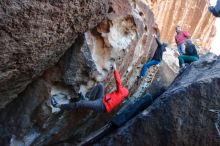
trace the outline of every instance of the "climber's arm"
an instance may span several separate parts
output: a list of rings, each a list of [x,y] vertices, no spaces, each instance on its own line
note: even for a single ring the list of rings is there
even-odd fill
[[[116,67],[116,66],[115,62],[113,66],[114,70],[114,76],[116,83],[117,90],[118,89],[122,87],[121,82],[120,76],[118,71]]]

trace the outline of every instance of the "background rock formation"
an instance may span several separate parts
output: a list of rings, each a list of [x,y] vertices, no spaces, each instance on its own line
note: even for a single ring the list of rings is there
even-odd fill
[[[161,145],[166,146],[166,145],[173,146],[185,145],[190,146],[209,145],[216,146],[220,144],[217,130],[215,126],[215,122],[220,124],[217,120],[217,114],[210,112],[209,109],[219,110],[220,104],[220,98],[219,94],[220,90],[220,58],[207,57],[206,59],[193,63],[182,75],[178,76],[166,92],[149,107],[140,114],[134,119],[128,121],[126,125],[116,131],[116,132],[105,138],[94,146],[118,146],[122,145],[141,146],[157,146]]]
[[[175,27],[177,24],[183,27],[183,30],[189,31],[192,36],[193,41],[199,46],[203,48],[202,52],[207,51],[206,49],[210,50],[211,43],[215,34],[215,27],[213,24],[215,23],[215,19],[208,11],[208,1],[206,0],[186,0],[182,1],[170,0],[143,0],[149,5],[153,12],[157,23],[159,28],[161,32],[161,36],[162,40],[166,40],[170,43],[174,43],[175,42],[174,38],[175,34]]]
[[[20,2],[4,1],[0,2],[1,6],[1,19],[0,30],[1,49],[0,78],[0,108],[2,108],[0,112],[0,145],[14,145],[20,143],[20,145],[43,145],[52,144],[70,137],[72,141],[70,145],[74,145],[90,133],[104,125],[118,109],[114,110],[111,114],[99,114],[86,110],[77,110],[70,112],[54,112],[58,110],[51,107],[50,102],[50,96],[57,93],[63,93],[74,100],[78,99],[77,93],[82,90],[83,94],[95,83],[92,77],[93,73],[98,73],[100,78],[105,78],[104,84],[106,88],[106,92],[113,90],[115,85],[111,69],[111,60],[115,58],[124,85],[130,89],[130,98],[139,86],[135,86],[136,76],[138,75],[143,64],[152,57],[157,46],[152,34],[161,35],[162,39],[172,42],[171,33],[166,32],[165,25],[163,29],[162,21],[157,24],[155,19],[164,18],[165,12],[162,16],[159,3],[155,1],[140,1],[120,0],[96,1],[76,1],[72,2],[66,1],[58,2],[46,1]],[[175,48],[168,49],[164,56],[164,60],[160,67],[152,86],[145,92],[156,92],[156,89],[164,87],[167,88],[175,77],[178,71],[178,62],[176,57]],[[208,28],[203,17],[197,21],[201,21],[200,28]],[[201,3],[204,8],[201,12],[208,15],[205,9],[205,1],[200,1],[199,6]],[[211,16],[209,20],[209,28],[213,29],[213,19]],[[166,3],[166,11],[169,11],[169,3]],[[212,33],[206,34],[206,37],[212,38]],[[169,31],[174,31],[174,21],[172,27]],[[187,24],[195,26],[193,22],[187,22]],[[165,34],[169,34],[169,37],[165,37]],[[166,28],[171,28],[167,24]],[[157,27],[162,28],[162,32]],[[196,36],[199,31],[195,31]]]

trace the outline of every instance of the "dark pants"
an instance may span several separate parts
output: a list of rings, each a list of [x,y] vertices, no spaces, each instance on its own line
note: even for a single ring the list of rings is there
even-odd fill
[[[92,97],[94,96],[97,98],[94,100],[81,100],[77,102],[73,103],[66,104],[62,104],[60,108],[64,110],[70,110],[80,108],[84,108],[93,110],[97,112],[106,112],[106,110],[105,106],[102,101],[102,100],[104,96],[104,89],[103,85],[99,83],[99,84],[96,85],[92,90],[89,95],[91,95],[88,97]]]
[[[181,55],[178,57],[179,61],[179,66],[182,67],[182,64],[187,63],[191,63],[198,60],[199,58],[195,56]]]

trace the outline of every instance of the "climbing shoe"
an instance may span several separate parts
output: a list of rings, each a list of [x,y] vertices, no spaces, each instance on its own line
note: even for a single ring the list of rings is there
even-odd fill
[[[51,105],[54,107],[58,107],[58,104],[56,100],[55,101],[55,96],[57,95],[53,95],[51,98]]]
[[[185,69],[186,69],[188,65],[182,64],[184,65],[180,68],[179,73],[179,74],[183,73]]]
[[[78,95],[80,100],[90,100],[82,94],[82,92],[79,92]]]
[[[80,100],[84,100],[85,98],[83,94],[81,93],[83,92],[80,92],[78,93]]]

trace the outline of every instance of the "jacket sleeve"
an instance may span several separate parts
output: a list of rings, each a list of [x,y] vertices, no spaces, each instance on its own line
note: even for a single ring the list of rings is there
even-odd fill
[[[117,69],[115,69],[114,72],[114,76],[116,83],[117,90],[122,87],[121,82],[120,76],[119,73]]]
[[[191,37],[189,33],[188,32],[184,32],[184,36],[188,38],[189,39]]]
[[[207,9],[216,17],[220,17],[220,13],[217,13],[217,12],[213,6],[211,6]]]
[[[162,46],[162,45],[159,39],[157,38],[155,38],[157,43],[159,47]]]

